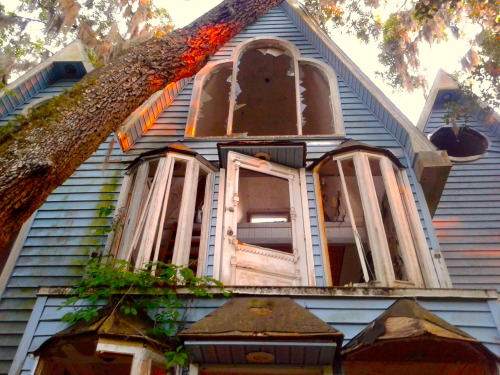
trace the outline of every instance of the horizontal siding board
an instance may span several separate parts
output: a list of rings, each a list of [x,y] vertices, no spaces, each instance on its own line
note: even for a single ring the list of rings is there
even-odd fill
[[[450,175],[434,218],[434,223],[453,284],[457,287],[470,288],[491,288],[500,289],[500,282],[498,262],[500,247],[500,177],[498,170],[500,163],[500,153],[490,152],[478,160],[466,163],[454,163]],[[430,114],[425,131],[431,133],[445,125],[443,118],[447,110],[436,108]],[[496,150],[500,145],[500,140],[492,135],[485,127],[474,119],[470,119],[467,125],[489,137],[490,143],[489,150]]]
[[[32,229],[28,232],[28,236],[0,302],[0,343],[0,351],[14,337],[18,345],[34,305],[37,292],[41,286],[59,286],[72,285],[81,277],[83,264],[88,258],[90,252],[102,247],[106,240],[105,229],[109,224],[110,218],[98,218],[99,207],[115,204],[122,181],[123,171],[131,158],[124,157],[116,143],[112,143],[114,137],[110,137],[62,186],[55,190],[36,214]],[[42,94],[60,92],[62,88],[71,86],[75,81],[67,81],[53,88],[43,90]],[[115,160],[125,160],[121,164]],[[5,323],[10,327],[4,329]],[[11,362],[13,358],[9,358],[7,362]],[[11,336],[14,332],[18,336]]]
[[[296,302],[306,308],[312,313],[340,331],[345,335],[344,345],[389,307],[395,300],[391,298],[333,298],[295,297]],[[417,300],[425,308],[480,340],[494,352],[499,353],[499,334],[495,326],[488,302],[484,300],[470,300],[452,299],[444,300],[437,298],[426,298]],[[70,308],[57,309],[65,299],[61,298],[49,298],[46,303],[29,345],[30,352],[37,348],[53,334],[65,328],[67,325],[59,320]],[[186,317],[187,326],[199,320],[212,312],[218,307],[226,303],[228,299],[216,298],[210,299],[199,299],[190,301],[191,307],[186,311],[180,308],[180,313]],[[30,363],[28,362],[22,367],[26,370],[30,368]]]

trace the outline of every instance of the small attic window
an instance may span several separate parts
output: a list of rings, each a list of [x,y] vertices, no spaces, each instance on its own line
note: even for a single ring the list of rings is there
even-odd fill
[[[339,94],[336,75],[328,65],[318,60],[301,57],[300,52],[294,44],[282,38],[254,38],[237,46],[230,59],[210,63],[196,76],[186,132],[186,137],[229,137],[233,138],[291,136],[343,136],[344,132],[341,115]]]
[[[430,136],[431,142],[440,150],[446,150],[450,158],[451,161],[464,162],[476,160],[484,155],[489,145],[487,138],[478,132],[468,127],[460,127],[456,135],[453,127],[442,127]]]

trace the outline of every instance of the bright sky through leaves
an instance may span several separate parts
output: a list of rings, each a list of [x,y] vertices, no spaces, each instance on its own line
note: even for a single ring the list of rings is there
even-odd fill
[[[331,37],[360,68],[396,105],[413,123],[417,122],[425,101],[422,90],[418,89],[411,93],[403,92],[393,93],[391,88],[379,77],[375,77],[375,70],[383,70],[378,61],[379,48],[374,42],[367,45],[359,41],[353,36],[342,34],[338,30],[332,30]],[[449,41],[435,44],[431,47],[423,43],[421,44],[419,57],[424,75],[431,87],[439,67],[450,73],[461,70],[460,61],[470,47],[465,40],[456,40],[451,37]],[[165,8],[171,15],[176,27],[181,27],[189,23],[222,1],[220,0],[153,0],[156,6]],[[0,0],[7,8],[12,10],[16,7],[17,1],[6,1]],[[394,10],[382,7],[377,10],[382,17]]]
[[[393,93],[391,88],[380,78],[375,76],[374,72],[381,68],[378,59],[379,49],[375,43],[367,45],[360,42],[353,36],[342,34],[333,29],[331,37],[361,69],[399,108],[412,122],[416,124],[425,102],[422,90],[416,90],[412,93],[403,92]],[[420,58],[424,73],[429,83],[429,90],[440,67],[449,73],[461,70],[460,60],[470,47],[464,40],[450,38],[450,40],[430,47],[422,43],[420,49]],[[214,6],[220,3],[220,0],[154,0],[161,6],[168,10],[177,27],[182,27],[197,18]],[[384,9],[380,9],[381,14]]]

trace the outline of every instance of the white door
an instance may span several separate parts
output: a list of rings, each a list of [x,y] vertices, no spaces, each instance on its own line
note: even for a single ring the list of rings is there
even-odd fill
[[[221,272],[221,281],[227,285],[276,286],[284,286],[307,285],[307,269],[304,238],[303,214],[298,170],[252,157],[229,151],[225,194],[223,226],[223,238]]]

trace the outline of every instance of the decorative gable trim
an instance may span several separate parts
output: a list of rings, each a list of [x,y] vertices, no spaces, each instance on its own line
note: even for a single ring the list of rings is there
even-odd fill
[[[157,118],[175,99],[179,94],[192,79],[192,76],[169,84],[163,90],[159,90],[154,94],[128,117],[116,133],[121,147],[124,152],[128,151],[133,145],[154,123]]]
[[[291,20],[325,59],[374,114],[388,129],[395,138],[404,148],[407,154],[413,160],[417,152],[424,151],[435,151],[435,147],[431,143],[382,92],[321,29],[304,7],[295,0],[287,0],[278,6]],[[169,85],[165,90],[154,95],[130,116],[117,133],[123,150],[127,151],[154,122],[157,116],[169,105],[193,77]],[[156,105],[159,109],[152,109]]]
[[[81,43],[78,39],[70,44],[50,58],[44,61],[10,84],[2,90],[3,94],[0,94],[0,118],[7,116],[11,112],[31,99],[37,93],[52,83],[59,78],[68,78],[69,76],[65,70],[67,67],[67,63],[71,63],[71,77],[81,78],[87,73],[93,70],[93,66],[90,62]]]
[[[421,115],[416,126],[422,133],[425,132],[426,127],[433,108],[438,98],[440,92],[445,90],[454,91],[459,89],[459,86],[455,79],[444,70],[440,69],[437,74],[425,104]],[[500,137],[500,116],[496,111],[487,110],[487,105],[478,99],[477,102],[481,109],[474,114],[474,118],[497,137]]]
[[[435,147],[430,142],[385,95],[354,63],[330,38],[313,19],[303,5],[299,4],[297,0],[287,0],[279,6],[283,10],[336,71],[382,123],[387,126],[392,135],[398,140],[412,159],[418,151],[434,151]]]

